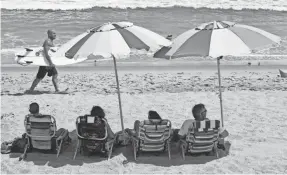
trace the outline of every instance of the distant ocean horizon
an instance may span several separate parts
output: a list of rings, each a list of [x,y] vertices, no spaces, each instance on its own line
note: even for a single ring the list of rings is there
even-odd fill
[[[191,7],[196,9],[199,8],[222,9],[230,9],[237,10],[250,9],[257,10],[261,9],[279,11],[287,11],[287,0],[119,0],[84,0],[86,1],[78,0],[2,0],[2,9],[48,9],[53,10],[90,9],[95,7],[118,8],[122,9],[129,8],[135,9],[136,8],[146,8],[155,7],[159,8],[176,7]]]
[[[36,0],[1,0],[1,64],[9,64],[13,63],[14,52],[24,47],[35,47],[40,46],[46,37],[46,31],[49,29],[55,29],[57,33],[56,45],[60,45],[66,42],[70,39],[84,32],[88,29],[102,24],[107,22],[122,21],[129,21],[158,33],[164,36],[171,34],[175,37],[182,33],[199,25],[202,23],[217,20],[223,20],[250,25],[260,28],[283,38],[284,45],[264,51],[267,54],[287,54],[287,0],[186,0],[96,0]]]

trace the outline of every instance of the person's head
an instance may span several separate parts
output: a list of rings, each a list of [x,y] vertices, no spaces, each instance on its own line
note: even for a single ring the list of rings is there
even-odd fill
[[[32,114],[38,114],[39,112],[39,107],[38,103],[34,102],[35,103],[31,103],[29,106],[29,112]]]
[[[93,106],[92,111],[91,109],[91,114],[92,116],[96,116],[101,118],[105,118],[105,114],[103,109],[99,106]]]
[[[172,35],[168,35],[166,38],[166,39],[171,40],[172,40]]]
[[[206,119],[206,115],[207,111],[204,105],[205,104],[197,104],[193,107],[192,112],[195,120],[201,121],[205,119]]]
[[[161,120],[161,118],[159,114],[155,111],[150,110],[148,113],[148,119],[151,120]]]
[[[50,29],[47,31],[48,37],[49,38],[52,40],[56,39],[56,32],[53,30]]]

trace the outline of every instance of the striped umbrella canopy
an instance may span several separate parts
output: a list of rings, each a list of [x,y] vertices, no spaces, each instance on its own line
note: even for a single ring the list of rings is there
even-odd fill
[[[108,58],[111,54],[117,55],[122,57],[127,56],[130,54],[132,48],[141,50],[143,49],[149,51],[155,51],[159,49],[163,46],[168,46],[172,43],[160,35],[140,26],[137,26],[130,22],[114,22],[112,23],[107,23],[97,27],[92,28],[85,32],[77,36],[61,46],[57,52],[60,55],[64,55],[68,58],[72,59],[76,59],[78,57],[87,57],[91,55],[100,55]]]
[[[112,57],[114,62],[115,75],[116,79],[120,114],[123,133],[125,136],[123,121],[120,92],[117,70],[116,61],[116,57],[124,57],[129,55],[132,49],[137,49],[141,50],[143,49],[149,51],[155,51],[159,49],[163,46],[169,46],[171,42],[160,35],[142,27],[137,26],[132,23],[128,22],[115,22],[111,23],[107,23],[97,27],[89,29],[88,31],[77,36],[61,46],[56,52],[58,55],[62,55],[70,59],[76,59],[80,57],[100,56],[107,57]]]
[[[281,38],[275,35],[254,27],[235,23],[226,21],[215,21],[202,24],[195,28],[185,32],[173,40],[173,44],[169,47],[164,47],[162,48],[154,54],[154,57],[161,58],[174,58],[190,56],[209,56],[217,59],[218,76],[219,84],[219,93],[221,112],[221,123],[223,127],[223,114],[222,99],[221,88],[220,65],[220,59],[224,56],[239,56],[245,54],[250,54],[255,49],[259,49],[262,47],[276,43],[280,43]]]
[[[164,47],[159,50],[154,56],[160,58],[173,58],[191,56],[210,56],[215,58],[219,56],[239,56],[243,54],[247,54],[252,53],[253,50],[258,49],[264,46],[269,45],[276,43],[279,43],[281,39],[277,36],[260,29],[251,26],[225,21],[215,21],[213,22],[205,23],[193,29],[187,31],[183,33],[173,40],[173,44],[169,47]]]

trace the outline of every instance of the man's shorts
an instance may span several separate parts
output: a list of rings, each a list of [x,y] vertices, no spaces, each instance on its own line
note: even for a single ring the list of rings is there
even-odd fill
[[[48,72],[48,76],[50,77],[54,75],[57,75],[58,73],[55,67],[54,67],[50,69],[48,68],[50,67],[44,66],[40,66],[38,70],[37,77],[39,79],[43,79]]]

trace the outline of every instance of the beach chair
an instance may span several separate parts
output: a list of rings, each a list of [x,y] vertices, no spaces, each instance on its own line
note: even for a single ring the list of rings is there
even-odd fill
[[[73,160],[74,158],[75,160],[78,150],[81,154],[86,152],[91,153],[95,153],[95,152],[104,154],[106,156],[110,159],[112,152],[115,139],[109,140],[108,139],[107,121],[96,116],[85,115],[83,116],[79,116],[76,120],[76,130],[78,138],[77,146],[75,152]]]
[[[53,153],[56,153],[58,158],[63,146],[68,144],[72,142],[69,136],[68,130],[62,129],[61,129],[57,131],[56,125],[56,121],[54,117],[50,115],[32,115],[30,114],[25,116],[24,124],[26,133],[25,132],[26,143],[23,155],[19,157],[21,158],[19,160],[25,159],[27,155],[27,151],[32,151],[32,149],[44,150],[49,151]]]
[[[283,70],[279,69],[280,76],[283,78],[287,78],[287,70]]]
[[[131,137],[133,148],[134,158],[136,161],[138,156],[140,152],[140,151],[147,152],[163,152],[167,150],[169,159],[169,161],[171,157],[170,152],[171,126],[171,122],[168,120],[145,120],[141,122],[140,122],[138,130],[139,132],[132,136]]]
[[[218,120],[206,120],[204,121],[195,121],[193,124],[193,128],[189,130],[185,139],[181,139],[180,142],[181,151],[183,159],[185,160],[185,155],[188,153],[194,154],[195,153],[207,153],[214,152],[217,158],[219,157],[218,152],[217,144],[218,144],[219,133],[220,121]]]

